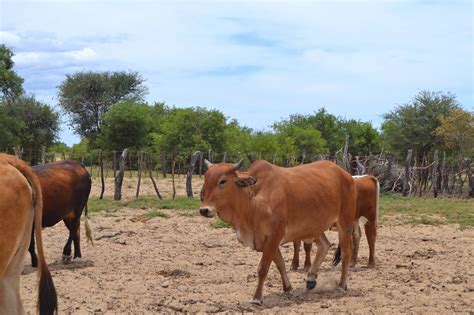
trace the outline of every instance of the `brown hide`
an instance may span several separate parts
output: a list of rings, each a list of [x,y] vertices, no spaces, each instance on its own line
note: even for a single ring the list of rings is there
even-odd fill
[[[0,314],[24,314],[24,309],[20,298],[19,289],[20,274],[23,268],[23,261],[30,239],[34,219],[41,222],[42,206],[42,199],[41,190],[38,179],[26,163],[14,157],[4,154],[0,154]],[[38,309],[39,314],[54,314],[57,309],[57,298],[53,282],[44,258],[41,235],[41,227],[38,226],[35,230],[38,245],[40,282],[39,286]]]
[[[81,257],[79,228],[80,220],[83,210],[86,206],[91,188],[91,179],[89,174],[82,164],[77,161],[71,160],[65,160],[52,163],[34,166],[33,169],[39,179],[43,193],[43,227],[51,227],[63,220],[69,231],[69,237],[63,251],[63,257],[67,263],[70,259],[71,253],[71,242],[74,242],[74,258]],[[32,265],[35,266],[36,262],[34,250],[34,243],[33,239],[30,248],[30,253],[32,257]]]
[[[215,164],[206,171],[202,197],[201,214],[211,217],[215,212],[223,220],[232,224],[241,243],[263,253],[259,268],[259,283],[253,300],[261,301],[262,286],[272,258],[279,267],[283,282],[284,289],[290,287],[286,280],[286,271],[274,260],[280,256],[279,246],[293,240],[318,239],[335,221],[339,228],[340,236],[344,243],[345,260],[351,256],[351,231],[355,217],[356,194],[353,179],[349,174],[332,162],[321,161],[290,168],[283,168],[264,161],[255,161],[246,173],[234,170],[232,164]],[[343,270],[340,283],[342,287],[346,286],[348,261],[343,261]],[[237,183],[243,180],[249,183],[249,178],[253,178],[249,186],[243,187]]]

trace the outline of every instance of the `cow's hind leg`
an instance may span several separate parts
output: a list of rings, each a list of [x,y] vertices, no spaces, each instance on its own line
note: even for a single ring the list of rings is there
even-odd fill
[[[317,273],[322,262],[326,256],[331,245],[323,232],[316,241],[317,247],[317,252],[315,257],[313,263],[309,269],[307,278],[307,282],[306,286],[308,290],[313,289],[316,285]]]
[[[284,260],[280,250],[278,249],[273,259],[273,260],[279,271],[282,279],[283,290],[286,292],[290,291],[292,288],[287,274]]]
[[[339,239],[339,243],[341,248],[342,258],[341,279],[340,277],[339,287],[347,291],[347,279],[349,268],[349,264],[351,260],[352,252],[352,236],[353,224],[354,223],[350,222],[346,224],[343,224],[338,223]]]
[[[294,248],[294,253],[292,261],[291,270],[297,270],[299,266],[299,255],[301,243],[301,241],[295,241],[293,242]]]
[[[367,240],[369,247],[369,265],[368,263],[369,268],[374,268],[375,266],[375,243],[377,231],[376,230],[376,223],[370,221],[366,223],[365,228],[365,232]]]
[[[361,235],[361,230],[358,222],[357,221],[354,223],[353,236],[353,240],[352,238],[353,246],[352,259],[350,265],[352,267],[354,267],[357,263],[357,259],[360,241]]]
[[[77,240],[79,231],[79,225],[80,221],[75,219],[65,219],[63,220],[69,231],[69,236],[65,246],[63,250],[63,263],[67,264],[71,262],[72,258],[71,251],[71,245],[73,241],[74,243],[74,258],[81,257],[80,248],[78,245],[79,241]]]

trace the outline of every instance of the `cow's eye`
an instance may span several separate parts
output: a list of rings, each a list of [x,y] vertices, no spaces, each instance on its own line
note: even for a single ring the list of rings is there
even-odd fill
[[[221,179],[223,180],[220,180],[218,184],[219,188],[224,188],[225,185],[227,181],[226,179]]]

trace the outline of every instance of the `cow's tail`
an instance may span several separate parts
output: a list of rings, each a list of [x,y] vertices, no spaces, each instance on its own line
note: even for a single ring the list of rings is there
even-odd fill
[[[378,223],[379,209],[380,190],[380,184],[378,180],[376,178],[376,224]]]
[[[39,270],[38,307],[38,311],[40,315],[53,314],[57,314],[57,296],[53,281],[46,262],[44,255],[42,241],[42,209],[43,205],[41,187],[38,179],[29,166],[20,160],[11,158],[13,159],[9,159],[9,163],[16,167],[25,177],[29,182],[33,191],[33,199],[36,241],[39,259],[38,270]]]
[[[88,215],[88,210],[87,201],[85,205],[84,218],[84,222],[85,226],[86,234],[87,239],[90,241],[93,246],[94,246],[94,244],[92,234],[92,230],[90,226]]]

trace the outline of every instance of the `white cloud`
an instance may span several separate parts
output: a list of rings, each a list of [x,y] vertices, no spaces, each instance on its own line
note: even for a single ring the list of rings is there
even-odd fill
[[[93,60],[97,58],[97,53],[92,49],[88,47],[87,47],[80,50],[65,52],[64,55],[67,56],[71,57],[76,60],[81,61]]]
[[[15,45],[20,42],[20,37],[16,35],[13,33],[4,31],[0,31],[0,43],[6,44],[7,46],[11,46]]]

